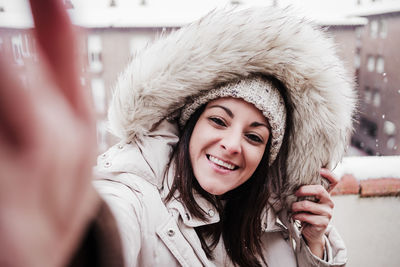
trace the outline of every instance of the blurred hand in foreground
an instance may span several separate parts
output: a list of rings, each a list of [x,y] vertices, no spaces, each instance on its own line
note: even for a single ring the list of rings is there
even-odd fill
[[[95,123],[92,115],[88,96],[80,86],[77,69],[76,50],[73,30],[61,1],[49,0],[31,0],[31,6],[35,24],[35,33],[40,66],[32,70],[39,79],[28,85],[28,89],[24,88],[12,68],[7,55],[0,55],[0,266],[60,266],[65,265],[79,241],[89,221],[96,211],[98,198],[91,184],[91,172],[96,152]]]

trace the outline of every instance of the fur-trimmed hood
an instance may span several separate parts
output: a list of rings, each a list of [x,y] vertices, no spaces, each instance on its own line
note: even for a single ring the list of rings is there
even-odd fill
[[[343,65],[336,55],[333,42],[318,26],[307,20],[297,16],[289,9],[282,10],[270,7],[258,8],[237,11],[233,10],[214,11],[203,18],[166,36],[163,36],[136,56],[118,79],[109,113],[111,132],[125,141],[139,139],[149,133],[154,126],[163,119],[178,112],[188,97],[213,88],[224,83],[257,74],[261,74],[274,76],[286,86],[289,100],[293,107],[293,122],[289,145],[288,170],[290,187],[286,193],[290,194],[302,184],[324,184],[318,172],[322,166],[332,169],[341,159],[345,150],[352,127],[352,118],[356,101],[356,96],[350,76],[346,73]]]

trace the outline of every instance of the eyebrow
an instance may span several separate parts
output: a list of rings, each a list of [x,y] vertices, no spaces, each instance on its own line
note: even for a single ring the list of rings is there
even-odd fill
[[[229,108],[219,105],[213,105],[208,108],[220,108],[224,110],[231,118],[234,118],[234,114],[233,113]]]
[[[267,124],[257,122],[253,122],[250,126],[251,127],[256,127],[263,126],[269,130],[270,129]]]
[[[208,108],[220,108],[224,110],[228,115],[229,117],[234,118],[234,114],[233,113],[229,108],[219,105],[213,105]],[[258,122],[255,121],[250,124],[250,127],[256,127],[263,126],[267,128],[269,131],[269,126],[266,124]]]

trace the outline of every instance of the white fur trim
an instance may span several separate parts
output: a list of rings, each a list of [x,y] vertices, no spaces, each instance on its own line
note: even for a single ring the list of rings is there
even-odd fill
[[[352,116],[355,108],[356,96],[350,76],[346,73],[343,65],[336,55],[334,45],[330,38],[313,23],[297,16],[287,9],[283,10],[270,7],[262,8],[258,7],[240,11],[230,10],[214,11],[203,18],[165,37],[162,37],[137,56],[119,77],[109,115],[111,129],[114,134],[127,141],[147,135],[154,125],[183,106],[187,97],[212,89],[220,84],[257,74],[273,75],[287,87],[290,101],[294,108],[292,132],[290,138],[288,164],[288,172],[290,185],[286,194],[292,194],[297,187],[304,184],[319,184],[323,183],[319,173],[321,167],[333,168],[342,158],[352,126]]]

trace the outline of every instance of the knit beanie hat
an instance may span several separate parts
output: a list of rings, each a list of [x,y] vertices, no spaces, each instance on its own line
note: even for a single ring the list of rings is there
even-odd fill
[[[262,113],[267,119],[270,126],[271,136],[271,145],[269,153],[269,167],[273,163],[276,158],[282,144],[283,138],[285,132],[286,118],[286,110],[284,100],[276,87],[271,81],[258,77],[254,77],[229,83],[217,88],[204,92],[200,95],[192,97],[182,109],[179,121],[180,126],[183,127],[191,116],[198,108],[212,100],[224,97],[229,97],[240,98],[253,105],[262,112]]]

